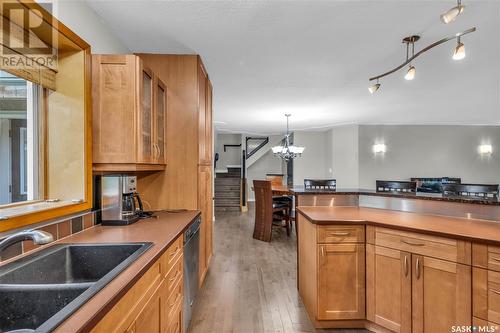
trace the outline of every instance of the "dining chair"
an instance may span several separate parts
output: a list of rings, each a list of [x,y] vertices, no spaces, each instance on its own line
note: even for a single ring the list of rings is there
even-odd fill
[[[253,187],[255,195],[255,221],[253,238],[263,241],[270,242],[272,237],[272,227],[281,227],[285,228],[288,236],[290,236],[291,229],[290,214],[290,207],[287,203],[273,202],[271,181],[257,180],[253,180]]]
[[[408,193],[416,193],[417,183],[416,181],[390,181],[376,180],[376,191],[379,192],[387,192]]]
[[[266,180],[271,181],[272,186],[283,186],[284,174],[266,174]]]
[[[315,189],[324,190],[331,190],[335,191],[336,189],[336,179],[304,179],[304,186],[306,190],[311,190]]]
[[[476,199],[481,198],[488,199],[486,200],[498,199],[499,195],[499,184],[484,185],[486,184],[443,184],[443,196],[454,196],[468,198],[472,198]]]

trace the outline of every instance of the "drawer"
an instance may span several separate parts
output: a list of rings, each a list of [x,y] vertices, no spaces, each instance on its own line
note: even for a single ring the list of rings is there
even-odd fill
[[[473,251],[473,266],[480,267],[495,271],[500,272],[500,247],[496,246],[491,246],[482,244],[478,244],[474,243],[472,251]]]
[[[491,322],[475,317],[473,317],[473,323],[472,321],[473,326],[489,327],[486,329],[482,328],[482,332],[494,332],[498,330],[498,328],[499,324]]]
[[[170,270],[176,262],[183,252],[183,236],[181,235],[171,244],[165,252],[162,257],[162,262],[164,267],[163,272],[165,277],[168,274]]]
[[[334,225],[330,226],[319,226],[317,230],[317,238],[318,242],[323,244],[328,243],[364,243],[365,239],[365,231],[364,226],[348,225]]]
[[[473,270],[473,316],[485,320],[489,322],[500,323],[500,272],[493,271],[475,267]]]
[[[441,237],[437,236],[433,236],[416,233],[376,227],[375,232],[375,245],[381,246],[407,252],[436,258],[470,265],[471,261],[471,243],[464,241]]]
[[[168,273],[166,277],[167,290],[167,294],[170,295],[173,291],[178,281],[182,280],[183,276],[183,256],[180,256],[174,264],[170,271]]]
[[[168,319],[169,324],[168,333],[182,333],[182,324],[183,326],[182,317],[182,299],[183,301],[182,297],[181,297],[178,303],[175,305],[173,310]]]
[[[175,315],[178,308],[182,303],[183,301],[183,285],[182,281],[178,281],[178,282],[174,287],[171,294],[168,295],[166,307],[167,318],[171,318]]]

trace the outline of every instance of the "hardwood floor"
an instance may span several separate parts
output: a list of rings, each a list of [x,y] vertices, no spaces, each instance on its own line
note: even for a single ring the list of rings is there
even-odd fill
[[[230,212],[216,212],[214,245],[215,251],[211,266],[203,286],[199,293],[188,333],[268,333],[328,332],[343,333],[370,333],[365,330],[315,330],[309,320],[296,288],[296,243],[295,232],[289,239],[284,229],[273,231],[273,239],[270,244],[252,239],[254,221],[252,208],[248,213]]]

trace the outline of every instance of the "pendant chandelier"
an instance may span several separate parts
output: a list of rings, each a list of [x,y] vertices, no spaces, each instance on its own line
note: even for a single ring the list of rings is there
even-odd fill
[[[290,143],[289,122],[289,118],[292,114],[285,114],[287,121],[287,129],[286,134],[283,145],[273,147],[272,150],[274,155],[280,157],[286,161],[288,161],[293,158],[300,157],[305,148],[306,147],[300,147],[291,145]]]

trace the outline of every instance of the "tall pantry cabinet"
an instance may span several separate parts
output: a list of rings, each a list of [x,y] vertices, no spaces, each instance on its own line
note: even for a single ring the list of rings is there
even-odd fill
[[[213,171],[212,86],[205,68],[200,57],[196,55],[177,55],[137,54],[141,59],[161,80],[165,84],[167,93],[166,140],[166,171],[140,174],[138,180],[138,188],[142,198],[153,209],[197,209],[201,211],[202,223],[200,229],[200,286],[204,279],[213,253]]]

